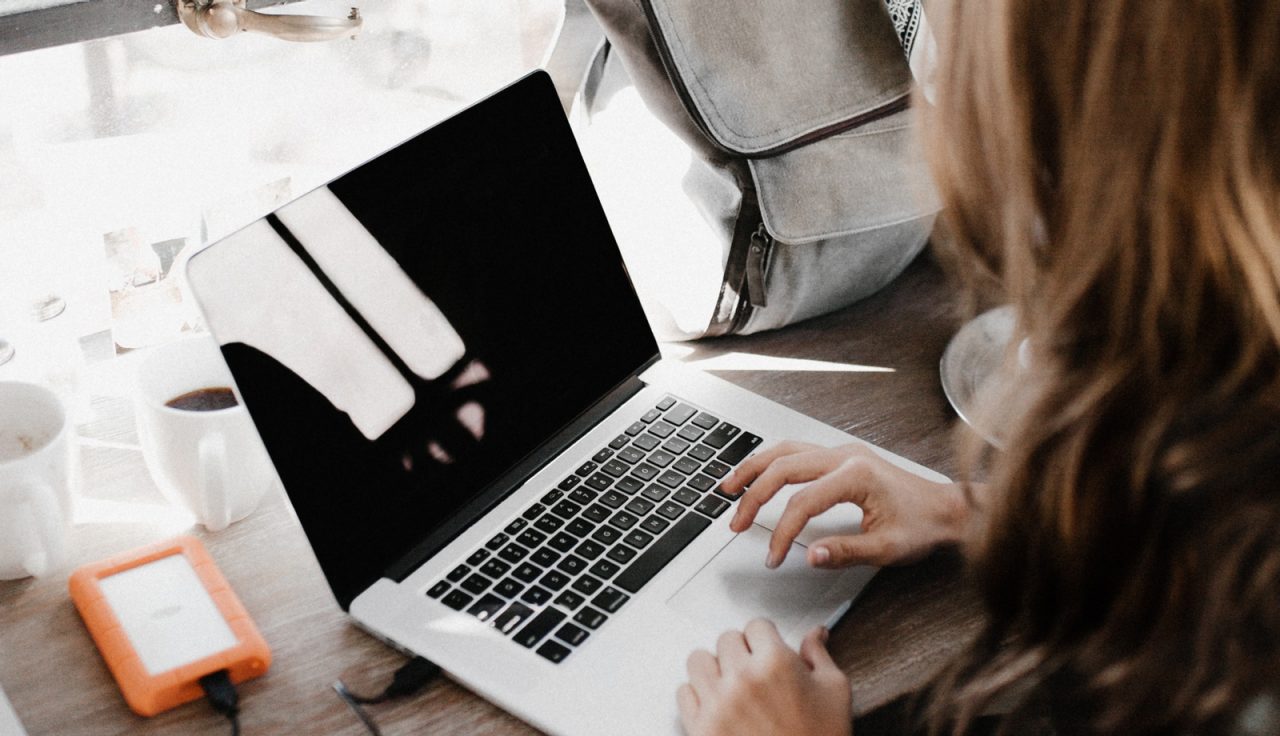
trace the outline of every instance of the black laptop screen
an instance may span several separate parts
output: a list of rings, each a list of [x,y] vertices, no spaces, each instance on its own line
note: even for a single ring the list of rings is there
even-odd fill
[[[658,353],[551,82],[539,72],[350,172],[256,225],[211,249],[209,257],[236,258],[247,285],[237,285],[233,304],[214,304],[196,283],[237,384],[332,588],[343,608],[400,556],[440,527],[487,486]],[[280,272],[272,281],[261,272]]]

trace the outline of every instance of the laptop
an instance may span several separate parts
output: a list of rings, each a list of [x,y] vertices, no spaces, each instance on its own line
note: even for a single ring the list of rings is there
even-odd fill
[[[765,507],[752,529],[736,535],[727,528],[735,500],[718,492],[718,480],[757,450],[786,437],[832,446],[856,439],[708,374],[662,359],[549,76],[537,71],[204,250],[189,262],[186,273],[337,601],[359,627],[397,649],[429,658],[457,681],[541,730],[569,734],[678,732],[675,692],[692,649],[713,647],[718,634],[760,615],[773,619],[793,646],[812,626],[835,623],[873,574],[874,569],[810,570],[801,547],[824,535],[858,529],[859,509],[845,504],[813,520],[779,570],[765,569],[766,544],[791,488]],[[881,450],[898,465],[937,480],[942,476]]]

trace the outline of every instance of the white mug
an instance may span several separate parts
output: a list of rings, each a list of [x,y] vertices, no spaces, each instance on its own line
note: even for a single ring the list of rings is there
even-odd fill
[[[71,430],[65,409],[55,394],[42,386],[20,382],[0,382],[0,579],[15,579],[46,574],[60,566],[66,560],[71,509]]]
[[[146,463],[156,485],[172,501],[188,508],[209,531],[218,531],[251,514],[275,478],[275,472],[214,339],[206,338],[188,338],[154,348],[139,367],[135,402],[139,435]],[[235,395],[236,405],[204,411],[175,408],[167,403],[197,390],[227,388]]]

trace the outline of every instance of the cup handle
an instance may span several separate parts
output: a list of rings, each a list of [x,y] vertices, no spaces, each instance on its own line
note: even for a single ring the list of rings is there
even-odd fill
[[[42,576],[49,572],[60,558],[62,527],[60,510],[55,499],[52,487],[44,483],[24,483],[21,487],[23,498],[20,512],[30,516],[33,523],[24,526],[36,530],[36,536],[39,543],[39,549],[26,555],[22,561],[23,570],[30,576]]]
[[[224,434],[217,432],[203,436],[198,445],[200,483],[203,524],[209,531],[218,532],[230,525],[230,511],[228,503],[227,479],[228,475],[226,442]]]

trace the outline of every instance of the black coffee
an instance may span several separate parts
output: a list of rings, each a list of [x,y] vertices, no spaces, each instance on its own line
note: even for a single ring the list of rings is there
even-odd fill
[[[193,411],[213,411],[233,407],[238,403],[232,390],[227,387],[208,387],[185,393],[166,402],[166,406],[180,410]]]

